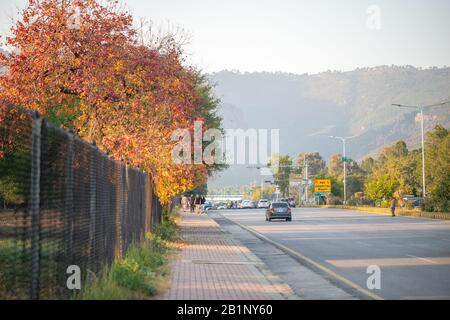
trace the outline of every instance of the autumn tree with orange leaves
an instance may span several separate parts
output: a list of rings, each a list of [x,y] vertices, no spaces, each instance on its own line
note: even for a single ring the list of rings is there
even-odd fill
[[[173,38],[167,37],[149,46],[138,40],[138,32],[134,27],[131,15],[120,10],[118,1],[112,1],[102,4],[95,0],[29,0],[28,6],[22,13],[21,18],[11,30],[12,35],[4,43],[14,51],[8,56],[0,54],[0,65],[6,67],[7,72],[0,79],[0,100],[38,112],[65,128],[73,128],[85,141],[95,141],[98,147],[112,156],[151,173],[156,185],[156,191],[162,203],[167,203],[173,196],[192,189],[206,182],[208,173],[217,168],[205,165],[183,165],[172,163],[171,152],[175,143],[171,138],[172,131],[179,128],[192,128],[194,120],[201,115],[206,121],[205,127],[221,125],[221,120],[215,112],[218,102],[211,93],[211,87],[200,73],[193,68],[184,65],[182,50]],[[0,109],[0,122],[5,116],[6,109]]]

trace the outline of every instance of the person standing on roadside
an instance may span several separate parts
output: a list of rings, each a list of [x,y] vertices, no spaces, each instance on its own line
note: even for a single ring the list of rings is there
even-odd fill
[[[392,217],[395,217],[396,201],[394,197],[391,197],[390,204],[390,209]]]

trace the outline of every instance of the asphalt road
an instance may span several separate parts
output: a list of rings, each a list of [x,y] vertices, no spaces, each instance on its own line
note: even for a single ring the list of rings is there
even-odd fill
[[[265,222],[264,210],[233,210],[221,211],[222,215],[247,227],[327,268],[338,275],[367,290],[367,268],[372,265],[378,265],[381,271],[381,289],[370,291],[385,299],[450,299],[450,221],[443,221],[414,218],[396,217],[334,209],[293,209],[293,222],[277,221]]]

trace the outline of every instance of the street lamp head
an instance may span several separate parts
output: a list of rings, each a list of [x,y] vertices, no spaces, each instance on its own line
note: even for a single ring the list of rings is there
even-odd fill
[[[424,106],[425,108],[432,107],[436,107],[445,105],[450,103],[450,100],[446,101],[430,105]]]
[[[420,107],[418,106],[413,106],[398,104],[392,104],[392,106],[403,108],[416,109],[420,109]]]
[[[334,136],[327,136],[330,138],[336,139],[344,141],[350,139],[356,138],[359,135],[355,135],[346,137]]]
[[[337,139],[338,139],[342,140],[343,138],[342,137],[334,136],[328,136],[328,138]]]

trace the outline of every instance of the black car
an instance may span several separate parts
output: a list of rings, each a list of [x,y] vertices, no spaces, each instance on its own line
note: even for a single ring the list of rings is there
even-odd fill
[[[286,202],[272,202],[266,211],[266,221],[271,221],[274,219],[282,219],[288,221],[292,221],[292,215],[291,210],[288,203]]]

